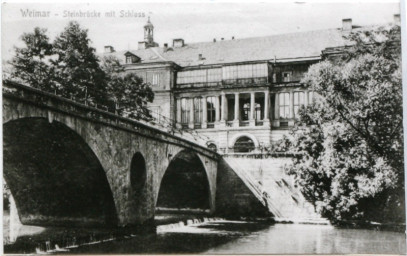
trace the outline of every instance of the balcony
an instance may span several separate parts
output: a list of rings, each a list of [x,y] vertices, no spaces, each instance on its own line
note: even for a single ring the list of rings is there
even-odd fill
[[[222,80],[222,85],[224,88],[228,88],[245,87],[249,85],[253,85],[257,86],[266,85],[268,82],[268,78],[266,77],[261,77],[257,78],[250,78],[232,79],[228,79]]]
[[[215,87],[220,86],[222,84],[219,80],[219,82],[208,82],[190,83],[184,83],[182,84],[178,83],[176,84],[176,88],[180,89],[191,88],[200,88]]]

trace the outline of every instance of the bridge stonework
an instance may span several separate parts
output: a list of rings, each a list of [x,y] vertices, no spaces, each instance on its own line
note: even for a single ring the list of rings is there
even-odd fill
[[[218,161],[219,156],[210,150],[164,132],[135,121],[130,120],[47,93],[9,82],[3,84],[3,126],[12,121],[28,118],[41,118],[51,123],[58,122],[68,127],[83,139],[96,156],[104,170],[112,194],[117,217],[117,225],[124,226],[141,223],[154,217],[161,181],[170,162],[179,152],[185,150],[194,152],[199,158],[204,166],[208,179],[210,191],[209,203],[211,212],[215,211],[215,202]],[[134,200],[130,177],[130,167],[132,158],[138,152],[145,158],[146,184],[143,188],[139,200]],[[17,208],[23,203],[16,200]]]

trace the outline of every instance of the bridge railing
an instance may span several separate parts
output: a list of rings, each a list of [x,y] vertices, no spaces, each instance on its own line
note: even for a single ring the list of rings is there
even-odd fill
[[[125,117],[109,112],[105,109],[96,108],[95,106],[89,106],[82,103],[31,87],[7,80],[3,80],[2,88],[3,92],[3,97],[16,99],[16,100],[41,107],[58,112],[76,116],[119,128],[124,129],[130,132],[138,133],[156,140],[164,141],[187,148],[191,148],[198,152],[211,158],[218,159],[219,155],[210,149],[179,136],[175,135],[175,131],[172,131],[170,125],[167,130],[160,129],[148,124],[144,121],[136,120]]]

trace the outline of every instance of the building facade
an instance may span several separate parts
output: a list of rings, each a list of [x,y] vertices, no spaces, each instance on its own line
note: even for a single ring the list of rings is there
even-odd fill
[[[192,130],[207,138],[206,145],[221,153],[238,153],[270,151],[274,144],[295,124],[300,106],[310,104],[315,100],[316,94],[299,82],[310,66],[324,59],[324,53],[349,44],[343,36],[360,27],[352,26],[352,19],[344,19],[340,28],[270,36],[257,38],[218,40],[214,39],[210,42],[196,43],[189,44],[182,39],[174,39],[172,45],[165,44],[161,48],[153,39],[154,27],[149,19],[144,28],[144,41],[138,43],[140,49],[132,51],[117,52],[110,46],[105,47],[105,55],[113,55],[123,61],[127,72],[135,73],[151,85],[155,93],[155,101],[148,106],[157,121],[168,120],[178,128]],[[395,15],[396,23],[400,16]]]

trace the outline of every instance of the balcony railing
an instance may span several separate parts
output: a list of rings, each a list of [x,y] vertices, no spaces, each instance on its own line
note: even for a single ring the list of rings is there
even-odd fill
[[[249,126],[249,121],[247,120],[243,120],[245,121],[240,121],[240,127],[244,127]]]
[[[268,82],[268,78],[266,77],[261,77],[257,78],[250,78],[232,79],[228,79],[222,80],[222,85],[225,87],[232,87],[230,86],[237,87],[251,85],[251,84],[258,85],[262,85],[267,83]]]
[[[177,81],[176,88],[182,89],[189,88],[197,88],[216,87],[221,85],[224,87],[241,87],[249,85],[263,85],[268,83],[268,77],[259,77],[257,78],[249,78],[229,79],[225,79],[221,81],[213,82],[198,82],[182,83],[178,83]]]
[[[213,87],[220,86],[222,84],[220,80],[219,82],[200,82],[182,83],[177,83],[176,86],[178,88],[198,88]]]

